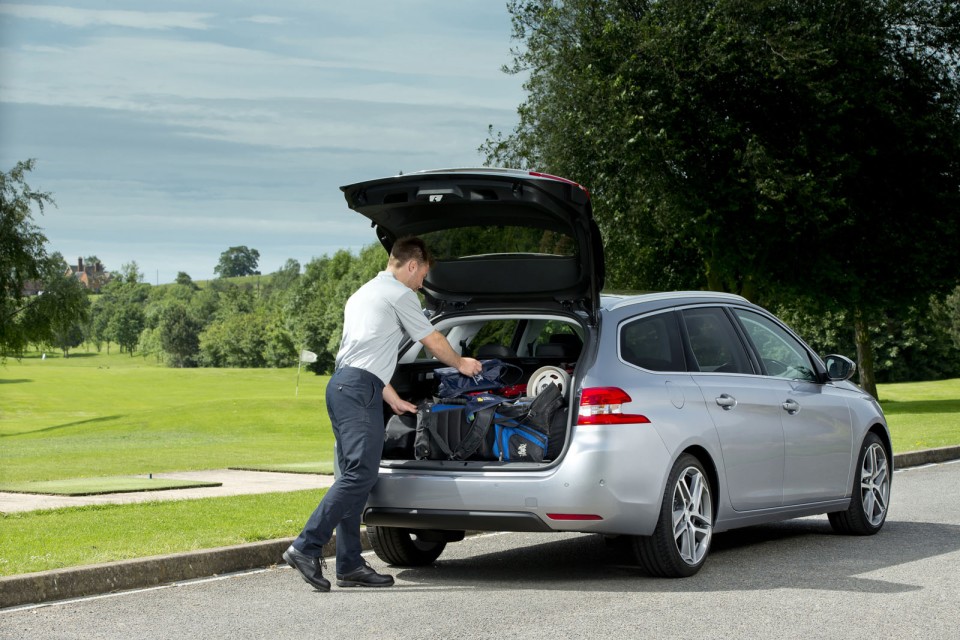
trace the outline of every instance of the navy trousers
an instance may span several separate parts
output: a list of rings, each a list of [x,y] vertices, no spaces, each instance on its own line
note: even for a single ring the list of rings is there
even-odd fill
[[[384,384],[378,377],[364,370],[351,367],[343,367],[332,375],[326,390],[326,402],[338,448],[340,475],[325,495],[294,542],[294,547],[309,556],[318,557],[322,555],[322,548],[331,539],[333,531],[337,531],[336,554],[336,573],[343,575],[362,565],[360,528],[363,508],[377,479],[384,439],[383,392]]]

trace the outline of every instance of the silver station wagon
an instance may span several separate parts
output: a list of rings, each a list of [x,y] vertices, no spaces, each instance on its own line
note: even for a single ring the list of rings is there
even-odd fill
[[[418,235],[425,239],[437,259],[422,288],[431,321],[462,354],[507,362],[529,396],[555,383],[566,400],[551,422],[547,448],[541,460],[467,459],[418,459],[412,450],[386,452],[363,518],[374,549],[382,560],[401,567],[433,563],[449,543],[463,540],[465,531],[589,532],[622,538],[637,562],[653,576],[683,577],[695,574],[706,560],[714,532],[824,512],[838,532],[869,536],[881,530],[887,513],[893,468],[889,431],[878,402],[850,381],[856,365],[839,354],[821,358],[775,316],[739,296],[707,292],[673,292],[625,296],[603,295],[603,250],[587,190],[569,180],[531,172],[491,169],[420,172],[342,187],[349,207],[368,218],[386,250],[401,236]],[[418,342],[399,345],[400,362],[392,383],[401,396],[416,403],[431,401],[437,392],[437,361]]]

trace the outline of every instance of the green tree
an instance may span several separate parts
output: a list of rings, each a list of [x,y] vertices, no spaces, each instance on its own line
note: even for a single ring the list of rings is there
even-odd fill
[[[108,335],[120,346],[121,351],[125,350],[132,356],[139,342],[140,334],[145,327],[145,319],[143,310],[137,305],[128,303],[119,305],[110,319],[107,326]]]
[[[163,351],[170,355],[169,366],[176,367],[187,367],[196,365],[196,359],[200,349],[200,333],[203,328],[201,322],[192,316],[188,308],[184,304],[175,303],[166,307],[162,314],[159,329],[161,344]]]
[[[221,253],[219,261],[214,271],[220,278],[253,275],[258,273],[257,268],[260,256],[259,252],[246,246],[229,247],[229,249]]]
[[[252,313],[238,313],[227,315],[208,326],[200,336],[201,360],[205,366],[225,367],[244,367],[251,368],[267,366],[264,355],[266,344],[266,321],[262,314]]]
[[[108,355],[110,352],[110,342],[111,338],[108,329],[108,324],[113,311],[112,304],[109,299],[101,299],[98,303],[92,306],[89,322],[89,329],[88,338],[94,345],[98,353],[101,351],[103,345],[106,345]]]
[[[22,312],[31,304],[24,296],[25,285],[31,281],[40,281],[47,277],[50,265],[45,248],[47,240],[41,230],[33,221],[33,206],[42,214],[45,206],[54,203],[50,194],[34,190],[26,183],[25,175],[34,169],[35,161],[31,159],[17,163],[9,172],[0,173],[0,357],[7,353],[20,353],[26,345],[31,328],[26,322]]]
[[[139,335],[136,350],[145,360],[149,355],[153,355],[158,363],[163,362],[164,352],[161,344],[159,328],[153,327],[147,327],[142,330]]]
[[[60,349],[64,358],[69,357],[69,349],[82,345],[84,337],[82,327],[79,322],[75,321],[67,325],[53,328],[51,343],[55,346]]]
[[[70,349],[80,345],[83,340],[83,326],[89,319],[90,302],[85,290],[76,278],[65,275],[66,265],[59,253],[54,253],[48,261],[47,276],[43,282],[43,292],[25,312],[26,323],[31,329],[28,334],[33,342],[50,344],[61,349],[65,357]]]
[[[847,309],[855,331],[862,386],[876,395],[869,327],[886,308],[911,306],[955,284],[960,248],[957,209],[960,190],[960,57],[960,7],[955,3],[933,3],[926,0],[794,0],[614,0],[514,1],[510,6],[517,38],[523,43],[511,71],[529,71],[518,128],[508,136],[491,136],[484,148],[490,163],[527,165],[568,176],[590,186],[607,248],[609,286],[632,288],[706,288],[735,291],[766,305],[792,295],[810,296]]]
[[[121,265],[120,270],[114,275],[119,282],[133,284],[144,282],[144,275],[136,261],[132,261]]]
[[[175,280],[176,284],[187,287],[194,290],[198,288],[188,273],[181,271],[177,275]]]
[[[147,305],[151,290],[151,285],[136,280],[136,263],[129,263],[133,266],[125,265],[121,270],[127,274],[113,280],[104,288],[102,296],[98,302],[93,320],[94,330],[100,332],[107,344],[111,341],[120,345],[122,351],[126,350],[132,356],[138,345],[140,334],[148,326]]]

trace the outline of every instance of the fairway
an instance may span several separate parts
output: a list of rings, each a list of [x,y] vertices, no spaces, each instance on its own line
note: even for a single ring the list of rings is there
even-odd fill
[[[152,359],[122,354],[87,354],[81,351],[67,359],[49,354],[43,360],[38,353],[19,361],[9,358],[0,368],[0,484],[107,476],[142,475],[160,472],[332,462],[333,438],[323,399],[327,377],[301,373],[296,396],[297,369],[173,369],[160,366]]]

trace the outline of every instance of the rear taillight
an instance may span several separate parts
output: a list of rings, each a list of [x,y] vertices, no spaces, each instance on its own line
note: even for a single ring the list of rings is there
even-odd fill
[[[596,388],[587,388],[582,391],[577,424],[581,425],[650,423],[650,421],[646,416],[639,414],[627,414],[622,411],[623,405],[631,401],[630,396],[620,388],[612,387],[600,387]]]

